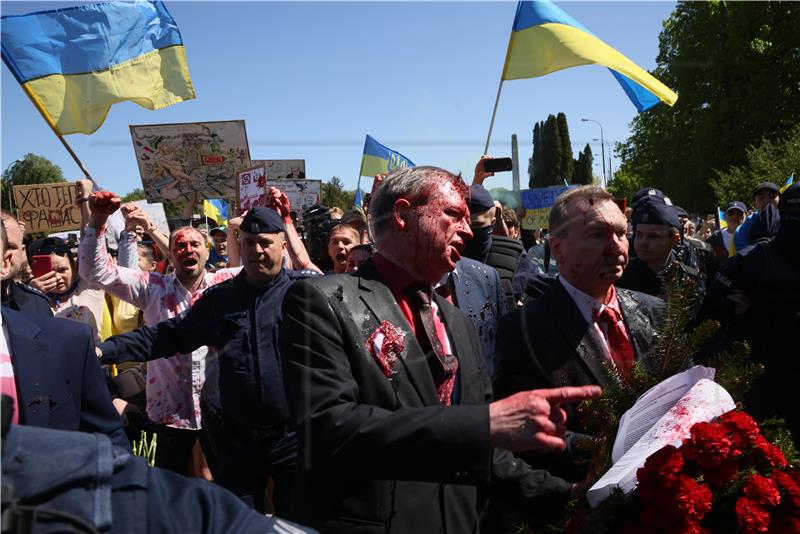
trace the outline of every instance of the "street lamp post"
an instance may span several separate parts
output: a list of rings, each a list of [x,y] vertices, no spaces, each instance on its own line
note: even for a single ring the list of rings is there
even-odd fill
[[[606,175],[605,154],[605,150],[603,129],[602,124],[598,121],[591,119],[581,118],[581,122],[591,122],[595,123],[600,127],[601,137],[601,148],[603,168],[603,185],[605,188],[606,182]]]
[[[608,179],[609,181],[613,180],[613,174],[612,155],[612,151],[610,142],[604,142],[609,147],[608,170]],[[600,141],[602,143],[602,139],[593,138],[594,142]]]

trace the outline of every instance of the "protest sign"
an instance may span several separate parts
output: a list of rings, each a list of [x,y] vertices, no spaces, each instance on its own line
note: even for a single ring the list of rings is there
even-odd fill
[[[303,179],[306,177],[305,170],[305,160],[253,160],[253,166],[265,165],[266,180],[295,179]]]
[[[553,186],[549,187],[524,190],[520,193],[523,206],[526,212],[522,222],[521,227],[526,230],[533,230],[539,228],[548,228],[549,223],[548,221],[550,210],[556,199],[559,195],[574,186]]]
[[[162,200],[189,200],[196,190],[198,197],[208,199],[235,198],[237,193],[237,172],[251,166],[244,120],[199,123],[188,123],[149,125],[131,125],[130,129],[146,199],[151,202]]]
[[[272,187],[276,187],[287,195],[293,209],[301,216],[304,209],[314,206],[320,202],[321,186],[321,180],[303,180],[266,180],[265,186],[267,191]]]
[[[62,182],[58,183],[13,186],[14,202],[19,220],[25,223],[25,233],[46,233],[66,231],[80,228],[81,218],[80,209],[76,202],[76,182]]]
[[[160,232],[166,236],[170,235],[169,227],[164,207],[162,203],[149,203],[145,200],[141,200],[134,203],[146,214],[148,218],[156,227]]]
[[[239,195],[239,209],[243,211],[253,207],[266,205],[265,170],[265,166],[261,165],[240,172],[238,173]]]

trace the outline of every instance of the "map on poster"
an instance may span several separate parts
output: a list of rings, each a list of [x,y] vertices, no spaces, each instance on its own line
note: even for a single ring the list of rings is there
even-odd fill
[[[314,206],[320,202],[321,188],[321,180],[271,180],[267,179],[265,186],[267,191],[272,187],[276,187],[287,195],[292,207],[301,217],[304,209]]]
[[[244,120],[214,122],[147,125],[131,125],[130,129],[137,161],[146,198],[150,202],[165,200],[189,200],[196,190],[200,199],[235,198],[237,193],[237,171],[251,166]]]
[[[239,196],[239,206],[242,211],[258,206],[266,206],[265,167],[262,165],[238,172]]]
[[[266,172],[266,176],[267,180],[289,179],[303,179],[306,177],[305,164],[305,160],[253,160],[251,165],[255,166],[264,165]]]

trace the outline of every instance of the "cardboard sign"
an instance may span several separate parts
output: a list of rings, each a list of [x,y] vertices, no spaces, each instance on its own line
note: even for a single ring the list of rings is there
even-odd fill
[[[18,219],[25,223],[25,233],[48,233],[79,229],[81,221],[80,209],[76,202],[76,182],[62,182],[47,184],[21,185],[12,187]]]
[[[526,210],[521,226],[524,230],[534,230],[538,228],[548,228],[549,224],[549,214],[552,206],[558,196],[569,189],[575,186],[554,186],[550,187],[524,190],[520,193],[523,206]]]
[[[321,180],[312,180],[308,179],[296,180],[271,180],[267,179],[265,184],[266,192],[271,187],[275,187],[285,193],[289,199],[293,210],[295,210],[302,218],[302,213],[305,208],[312,207],[320,202],[321,188]]]
[[[166,236],[170,235],[169,227],[165,211],[162,203],[149,203],[145,200],[141,200],[134,203],[143,211],[144,211],[148,218],[156,227],[160,232]]]
[[[238,173],[239,192],[239,208],[243,211],[258,206],[266,206],[265,166],[261,165]]]
[[[266,173],[266,180],[272,180],[297,179],[305,179],[306,175],[305,164],[305,160],[253,160],[253,166],[265,165]]]
[[[237,195],[237,172],[251,166],[250,157],[244,120],[228,121],[150,125],[131,125],[130,129],[137,161],[146,198],[150,202],[165,200],[189,200],[196,190],[200,199],[233,199]]]

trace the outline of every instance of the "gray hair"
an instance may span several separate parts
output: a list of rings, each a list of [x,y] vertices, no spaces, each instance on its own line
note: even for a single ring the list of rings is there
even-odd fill
[[[435,192],[430,186],[434,184],[443,184],[448,182],[459,188],[460,183],[466,193],[467,189],[459,175],[455,175],[444,169],[432,166],[418,166],[416,167],[405,167],[395,170],[384,179],[372,196],[369,209],[376,239],[384,236],[390,225],[394,204],[399,198],[406,198],[413,206],[424,205]]]
[[[568,190],[557,197],[553,205],[549,214],[549,230],[552,235],[563,236],[565,230],[570,216],[568,212],[569,203],[582,200],[590,203],[609,201],[613,202],[615,197],[601,187],[594,185],[585,185],[576,187]]]

